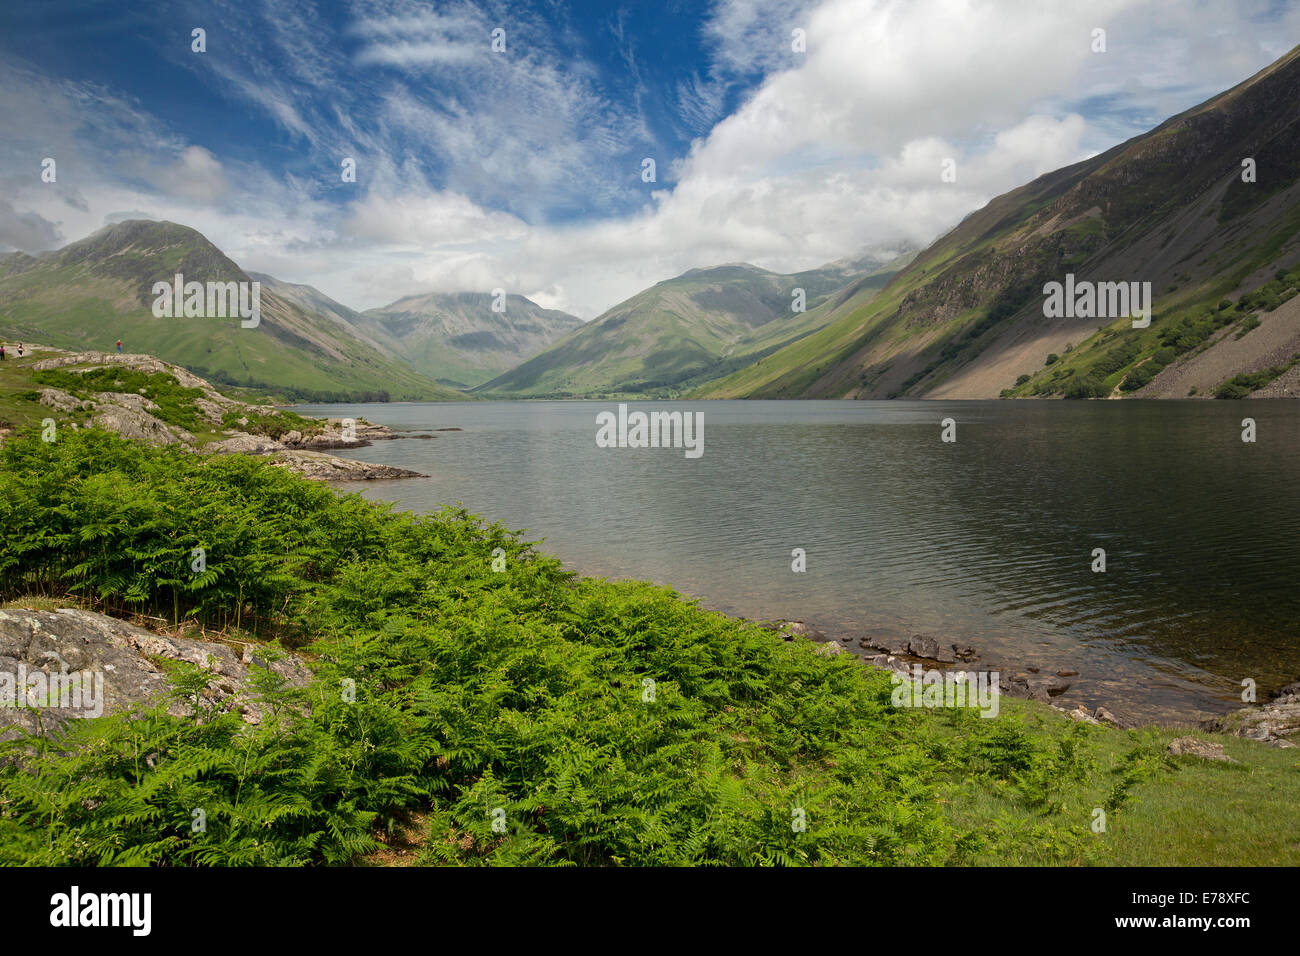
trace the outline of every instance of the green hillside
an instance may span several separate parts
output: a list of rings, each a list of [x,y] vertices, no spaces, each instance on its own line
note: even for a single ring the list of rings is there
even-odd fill
[[[535,397],[672,396],[740,368],[820,328],[838,296],[850,282],[860,286],[859,294],[869,295],[885,283],[908,257],[886,261],[870,256],[859,260],[833,263],[815,270],[783,276],[745,263],[695,270],[658,284],[617,305],[539,355],[475,390],[487,396]],[[795,289],[803,289],[806,312],[792,310]]]
[[[355,315],[354,324],[361,334],[391,347],[396,355],[421,374],[458,388],[480,385],[540,353],[559,338],[582,325],[584,320],[561,311],[546,309],[520,295],[507,295],[501,312],[493,310],[494,298],[490,293],[464,292],[407,296],[388,305]]]
[[[175,223],[134,220],[112,225],[83,240],[37,258],[17,253],[0,258],[0,335],[9,342],[33,341],[76,350],[111,350],[120,338],[126,351],[153,354],[220,384],[245,386],[301,399],[456,400],[465,396],[433,382],[365,342],[330,314],[315,312],[264,287],[260,290],[261,322],[257,328],[241,328],[238,318],[158,318],[153,315],[153,284],[181,273],[188,282],[253,281],[249,276],[196,230]]]

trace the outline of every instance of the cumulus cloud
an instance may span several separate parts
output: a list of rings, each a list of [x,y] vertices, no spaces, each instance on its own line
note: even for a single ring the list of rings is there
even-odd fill
[[[1,241],[39,243],[83,236],[120,210],[137,210],[197,227],[246,268],[313,285],[357,309],[376,306],[412,292],[507,289],[588,318],[655,282],[696,267],[738,260],[790,272],[900,240],[925,243],[1001,192],[1099,151],[1245,78],[1281,54],[1300,25],[1300,5],[1281,10],[1267,0],[1097,0],[1085,5],[1003,0],[719,0],[702,28],[712,55],[668,91],[696,140],[677,158],[660,155],[660,185],[648,188],[639,182],[639,159],[652,140],[639,113],[613,110],[595,70],[529,14],[462,2],[437,9],[403,0],[357,4],[342,45],[309,4],[284,2],[270,28],[252,31],[252,8],[233,4],[226,12],[249,39],[241,59],[178,59],[272,119],[316,168],[337,169],[341,154],[358,158],[358,182],[348,186],[271,172],[208,143],[190,142],[109,89],[48,79],[0,64],[0,153],[9,205],[0,208]],[[59,188],[40,185],[31,156],[59,155]],[[508,55],[490,53],[490,29],[508,19]],[[748,96],[723,116],[740,76],[761,77]],[[788,43],[794,26],[807,30],[807,52],[796,55]],[[1095,27],[1107,30],[1107,53],[1090,49]],[[66,199],[64,169],[85,209]],[[948,159],[956,161],[956,182],[940,179]],[[424,88],[435,75],[443,83],[434,97]]]
[[[175,161],[165,166],[155,174],[155,180],[162,191],[170,195],[203,202],[216,202],[226,195],[230,188],[222,164],[213,154],[203,147],[191,145],[181,150]]]
[[[30,254],[53,248],[62,238],[62,234],[56,224],[33,212],[19,212],[8,200],[0,199],[0,252],[24,251]]]

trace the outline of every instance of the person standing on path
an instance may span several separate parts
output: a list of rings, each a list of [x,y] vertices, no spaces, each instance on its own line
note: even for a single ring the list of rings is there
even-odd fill
[[[120,354],[122,353],[122,343],[120,339],[117,339],[116,345],[117,353]]]
[[[19,343],[17,347],[17,352],[20,359],[23,357],[24,351],[23,343]]]
[[[4,345],[0,342],[0,361],[2,361],[6,358]]]

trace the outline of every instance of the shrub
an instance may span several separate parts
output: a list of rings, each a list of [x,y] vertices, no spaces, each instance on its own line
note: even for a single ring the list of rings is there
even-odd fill
[[[1226,399],[1241,399],[1246,397],[1252,392],[1262,388],[1288,370],[1289,366],[1275,366],[1254,372],[1239,374],[1219,386],[1215,393],[1215,398]]]
[[[1067,399],[1105,398],[1109,393],[1103,383],[1090,374],[1086,374],[1072,379],[1065,389],[1064,396]]]
[[[1160,370],[1160,366],[1149,360],[1144,363],[1133,368],[1126,376],[1120,387],[1121,391],[1130,392],[1138,390],[1148,384]]]

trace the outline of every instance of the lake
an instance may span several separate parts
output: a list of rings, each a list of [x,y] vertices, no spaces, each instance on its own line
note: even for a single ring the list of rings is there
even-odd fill
[[[1015,666],[1079,670],[1061,704],[1105,704],[1126,717],[1191,720],[1239,706],[1243,678],[1257,681],[1259,697],[1300,676],[1300,407],[1292,401],[1185,401],[1148,402],[877,402],[797,401],[628,403],[631,410],[703,412],[705,453],[695,459],[674,448],[597,448],[597,416],[619,402],[495,402],[301,406],[302,414],[363,417],[401,430],[464,429],[379,443],[340,455],[422,471],[428,478],[340,485],[421,513],[456,503],[523,533],[580,573],[665,583],[715,609],[752,618],[803,620],[835,635],[931,633]],[[1242,442],[1242,418],[1257,421],[1257,442]],[[941,419],[956,421],[956,442],[941,442]],[[806,572],[792,572],[794,548],[806,551]],[[1106,572],[1092,571],[1095,548],[1105,549]]]

